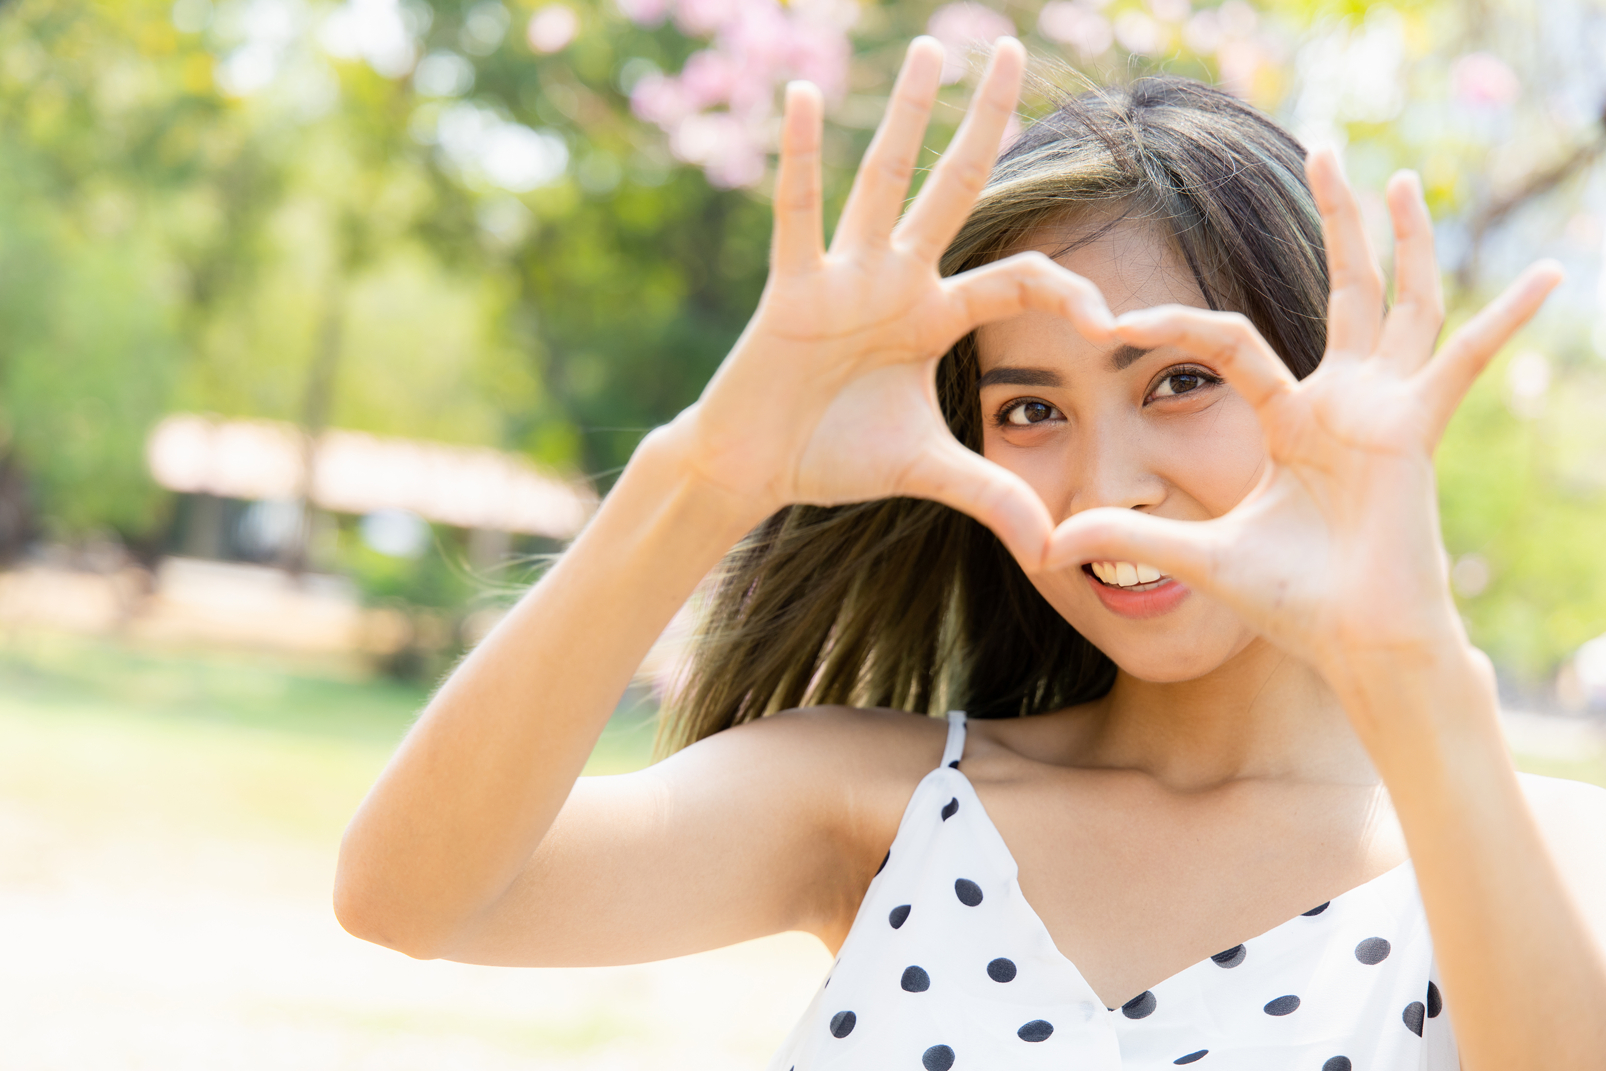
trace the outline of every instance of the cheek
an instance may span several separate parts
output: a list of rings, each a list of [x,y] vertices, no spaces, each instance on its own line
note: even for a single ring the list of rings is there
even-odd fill
[[[1073,453],[1066,440],[1066,433],[1025,436],[1020,436],[1017,442],[1006,441],[1004,434],[995,427],[989,426],[984,432],[982,446],[983,456],[1024,479],[1046,500],[1051,500],[1073,478],[1072,467]]]
[[[1228,512],[1253,489],[1264,467],[1266,457],[1262,431],[1251,407],[1235,393],[1203,412],[1181,420],[1166,422],[1157,429],[1153,459],[1156,472],[1204,509],[1205,514],[1214,518]]]

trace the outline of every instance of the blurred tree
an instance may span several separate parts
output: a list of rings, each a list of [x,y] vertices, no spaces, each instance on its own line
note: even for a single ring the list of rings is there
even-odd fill
[[[826,176],[829,205],[839,206],[909,36],[930,31],[949,49],[948,87],[928,140],[932,159],[960,114],[975,46],[1004,31],[1022,35],[1037,61],[1028,117],[1065,91],[1162,69],[1217,80],[1278,116],[1304,138],[1342,143],[1383,249],[1387,247],[1378,189],[1396,166],[1419,168],[1440,226],[1454,316],[1461,316],[1534,254],[1561,255],[1576,280],[1472,398],[1441,453],[1445,528],[1473,635],[1505,665],[1537,676],[1606,623],[1606,566],[1593,551],[1606,507],[1606,450],[1587,402],[1601,381],[1606,337],[1597,308],[1606,201],[1599,179],[1606,15],[1593,0],[1367,3],[1360,0],[549,0],[15,0],[0,11],[0,547],[31,529],[66,537],[109,527],[140,540],[159,528],[163,500],[142,476],[140,438],[166,409],[202,409],[509,448],[607,480],[644,433],[691,401],[743,325],[763,284],[769,224],[765,200],[780,85],[797,76],[818,81],[829,99]],[[348,556],[350,569],[395,593],[400,573]]]

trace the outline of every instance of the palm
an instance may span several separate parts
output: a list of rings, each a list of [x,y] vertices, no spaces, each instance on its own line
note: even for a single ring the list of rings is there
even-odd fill
[[[1320,666],[1362,649],[1403,647],[1429,640],[1453,615],[1442,563],[1431,456],[1449,418],[1482,367],[1538,306],[1560,276],[1552,266],[1537,266],[1433,353],[1443,313],[1430,222],[1414,181],[1398,177],[1388,192],[1397,240],[1398,300],[1385,319],[1381,276],[1367,247],[1356,204],[1332,156],[1312,156],[1310,175],[1323,215],[1333,282],[1328,351],[1317,371],[1299,383],[1242,316],[1174,306],[1145,310],[1118,319],[1115,333],[1126,342],[1146,347],[1168,344],[1215,360],[1261,418],[1269,464],[1258,486],[1227,514],[1202,524],[1170,521],[1129,511],[1091,510],[1072,518],[1056,532],[1048,560],[1068,563],[1106,556],[1147,561],[1231,605],[1253,628],[1291,652]]]
[[[792,502],[834,504],[899,495],[932,498],[970,513],[995,529],[1028,566],[1039,563],[1051,528],[1047,510],[1023,480],[957,444],[938,409],[934,383],[935,363],[954,341],[979,324],[1033,309],[1065,315],[1088,336],[1107,338],[1113,322],[1096,288],[1038,254],[1009,258],[953,278],[940,278],[936,263],[978,195],[1014,105],[1023,57],[1017,44],[1002,46],[951,146],[908,211],[900,215],[940,74],[941,48],[928,40],[916,42],[895,87],[889,113],[862,166],[828,252],[821,241],[818,98],[804,90],[790,94],[776,194],[776,226],[770,280],[753,321],[692,412],[698,463],[708,477],[773,509]]]

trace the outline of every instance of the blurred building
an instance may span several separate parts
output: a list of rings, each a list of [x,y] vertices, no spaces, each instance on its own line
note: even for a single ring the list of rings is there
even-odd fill
[[[441,536],[438,526],[452,530],[448,557],[461,556],[471,570],[491,570],[517,549],[547,549],[575,535],[597,505],[590,485],[543,470],[522,456],[499,451],[330,430],[312,441],[292,424],[176,415],[161,421],[147,441],[147,461],[155,482],[179,495],[166,556],[150,572],[119,553],[99,565],[50,561],[47,555],[0,576],[0,629],[48,627],[170,644],[263,648],[312,654],[390,658],[406,651],[447,651],[455,643],[473,643],[499,616],[491,607],[459,617],[416,606],[370,603],[318,544],[340,524],[380,556],[420,559]]]
[[[177,414],[162,421],[148,438],[147,457],[152,475],[161,486],[184,495],[176,520],[175,549],[191,557],[268,562],[285,560],[305,534],[305,507],[363,517],[363,538],[382,553],[411,557],[430,522],[482,534],[469,545],[495,546],[509,536],[535,536],[553,540],[572,539],[596,506],[596,494],[588,484],[544,471],[520,455],[490,449],[375,436],[360,432],[328,430],[312,441],[295,425],[268,421],[233,421]]]

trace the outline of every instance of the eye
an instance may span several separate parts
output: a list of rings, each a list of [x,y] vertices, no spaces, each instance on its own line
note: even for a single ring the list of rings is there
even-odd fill
[[[1169,371],[1160,378],[1150,393],[1150,398],[1171,397],[1195,392],[1205,387],[1221,383],[1221,378],[1200,368],[1182,368]]]
[[[1021,427],[1033,425],[1056,419],[1063,419],[1063,414],[1056,408],[1043,401],[1034,399],[1025,399],[1009,403],[999,411],[996,419],[997,423]]]

